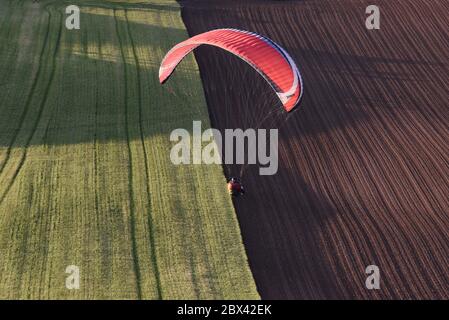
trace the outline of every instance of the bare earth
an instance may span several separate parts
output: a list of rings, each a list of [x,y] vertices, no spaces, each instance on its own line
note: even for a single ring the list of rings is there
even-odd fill
[[[248,192],[243,199],[236,199],[235,204],[250,264],[261,296],[266,299],[374,299],[449,298],[448,268],[449,264],[449,105],[449,33],[449,2],[444,0],[380,0],[375,2],[381,9],[381,30],[369,32],[365,27],[365,8],[373,1],[347,0],[311,0],[302,1],[183,1],[183,17],[191,35],[221,27],[234,27],[258,32],[283,45],[297,62],[304,76],[305,92],[302,106],[290,116],[281,115],[276,125],[264,120],[260,127],[280,127],[279,170],[275,176],[259,176],[257,166],[250,166],[243,171],[243,179]],[[215,48],[205,47],[196,51],[213,124],[217,129],[259,126],[255,121],[274,107],[274,95],[260,76],[240,60]],[[365,286],[365,267],[372,264],[379,266],[381,274],[381,290],[367,290]],[[241,169],[238,165],[225,167],[227,175],[238,175]]]

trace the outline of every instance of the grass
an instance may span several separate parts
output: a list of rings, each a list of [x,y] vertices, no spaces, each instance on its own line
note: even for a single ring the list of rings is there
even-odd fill
[[[248,265],[234,209],[227,193],[222,168],[217,165],[173,165],[170,160],[170,132],[177,128],[191,129],[193,120],[201,120],[204,128],[210,125],[197,65],[192,55],[188,56],[165,87],[160,86],[157,77],[159,64],[164,54],[171,46],[187,37],[177,3],[169,0],[140,3],[111,1],[38,1],[11,1],[0,1],[0,299],[250,299],[259,297]],[[76,3],[81,9],[81,30],[65,29],[65,6]],[[74,264],[80,268],[80,289],[71,291],[65,287],[66,267]]]

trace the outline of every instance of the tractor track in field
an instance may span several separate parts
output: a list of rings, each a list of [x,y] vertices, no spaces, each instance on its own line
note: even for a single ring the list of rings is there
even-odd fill
[[[216,28],[233,27],[262,33],[285,47],[297,62],[305,81],[303,104],[279,129],[279,172],[273,176],[259,176],[257,167],[249,167],[243,178],[249,194],[234,202],[250,264],[260,295],[265,299],[446,299],[449,295],[446,267],[449,263],[449,191],[448,126],[449,51],[447,23],[449,4],[441,0],[432,2],[380,0],[378,4],[381,9],[381,30],[368,32],[364,26],[365,8],[370,4],[368,0],[248,1],[217,1],[188,0],[180,2],[184,21],[191,36]],[[272,108],[258,92],[271,89],[254,71],[254,76],[244,77],[247,65],[215,48],[200,47],[195,53],[199,66],[213,126],[221,130],[228,128],[246,128],[255,126],[241,110],[245,107],[255,116]],[[371,264],[379,265],[381,275],[381,290],[366,290],[365,285],[365,267]],[[234,89],[224,100],[218,88],[225,88],[231,82]],[[223,168],[228,176],[239,174],[240,165]],[[251,109],[248,103],[247,92],[254,92]]]
[[[9,6],[7,8],[6,14],[5,12],[2,20],[0,23],[0,35],[4,32],[5,36],[6,35],[10,34],[10,31],[12,27],[12,24],[10,23],[11,17],[15,14],[13,13],[14,9]],[[4,49],[6,52],[7,47],[6,46],[2,48],[0,48],[0,54],[2,54]]]
[[[28,149],[36,132],[47,101],[48,94],[52,84],[56,68],[56,58],[59,47],[60,39],[62,31],[62,15],[59,15],[60,19],[54,50],[53,50],[49,60],[52,60],[52,68],[50,72],[49,79],[44,92],[39,108],[38,114],[35,120],[28,137],[22,147],[23,151],[13,175],[7,184],[3,192],[0,196],[0,205],[2,204],[11,189],[25,162],[27,157]],[[19,137],[21,131],[26,117],[30,109],[31,102],[35,93],[36,87],[44,64],[43,59],[46,46],[47,47],[52,17],[51,16],[51,10],[46,7],[46,11],[48,14],[48,21],[45,36],[39,58],[39,65],[28,96],[26,102],[25,106],[19,121],[19,126],[7,150],[7,155],[1,168],[0,169],[0,177],[10,158],[11,150]],[[48,254],[45,253],[46,259],[42,260],[43,265],[48,263]],[[43,274],[45,269],[41,267],[41,275],[40,279],[44,279]],[[22,273],[20,271],[18,284],[21,282]],[[42,287],[38,289],[41,291]]]
[[[130,206],[130,220],[132,248],[132,252],[134,271],[136,279],[137,298],[142,300],[141,274],[137,249],[136,231],[135,210],[133,183],[133,157],[130,143],[131,143],[129,130],[128,99],[128,74],[126,57],[122,38],[120,34],[116,7],[113,11],[116,29],[116,33],[118,38],[124,71],[124,95],[125,117],[125,125],[127,148],[128,156],[129,160],[128,173],[129,178],[128,187]]]
[[[9,5],[7,8],[7,13],[5,16],[3,23],[0,28],[0,34],[3,38],[2,32],[7,38],[11,33],[11,31],[15,24],[11,22],[12,18],[15,14],[14,10],[18,8],[15,5],[12,9]],[[8,81],[6,80],[10,74],[6,71],[2,76],[0,82],[0,86],[4,86],[8,85]],[[2,63],[6,65],[11,65],[16,56],[11,54],[7,57],[10,59],[2,59]],[[9,146],[6,151],[6,156],[4,161],[0,165],[0,177],[4,166],[6,163],[9,156],[10,148]],[[3,46],[0,50],[0,55],[2,55],[4,50],[10,49],[9,46]],[[23,19],[23,15],[21,15],[22,18],[18,24],[18,25],[22,24]],[[18,45],[16,43],[16,48]],[[6,25],[6,28],[3,26]],[[11,140],[14,141],[14,138]]]
[[[149,202],[148,223],[150,240],[151,244],[150,253],[155,271],[157,298],[162,300],[162,289],[160,275],[155,246],[155,238],[154,236],[155,232],[152,211],[150,185],[150,178],[148,165],[149,161],[148,156],[147,149],[145,145],[145,140],[142,121],[143,121],[142,110],[141,75],[140,62],[136,50],[135,43],[130,27],[127,10],[125,8],[125,17],[128,36],[132,48],[133,58],[136,66],[137,80],[137,93],[139,109],[138,118],[140,139],[145,165],[146,192],[147,198]]]
[[[0,196],[0,204],[3,202],[22,168],[27,156],[28,148],[35,134],[47,100],[48,94],[52,84],[56,67],[56,56],[58,51],[62,29],[62,16],[59,14],[60,21],[54,49],[49,56],[53,60],[48,82],[45,88],[44,94],[39,107],[38,114],[35,120],[31,131],[23,146],[23,153],[18,163],[13,175],[2,194]],[[18,138],[26,117],[30,109],[31,102],[34,96],[35,92],[42,70],[44,63],[44,53],[47,46],[52,18],[51,9],[46,8],[46,12],[48,13],[48,22],[45,36],[40,54],[38,69],[25,104],[24,109],[20,117],[19,126],[10,144],[7,148],[7,153],[4,161],[0,169],[0,178],[9,161],[12,149]]]

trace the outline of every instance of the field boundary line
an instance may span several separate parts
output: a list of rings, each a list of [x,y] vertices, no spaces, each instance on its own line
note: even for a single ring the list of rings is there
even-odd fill
[[[133,163],[133,157],[130,142],[129,130],[128,99],[128,69],[121,35],[117,17],[117,8],[113,8],[114,20],[121,53],[124,73],[124,91],[125,113],[125,126],[128,156],[129,160],[128,171],[129,180],[128,183],[128,187],[130,210],[130,223],[132,243],[131,245],[133,260],[133,267],[136,278],[137,299],[142,300],[141,276],[137,246],[135,224],[135,202],[134,204],[133,175],[132,169]]]

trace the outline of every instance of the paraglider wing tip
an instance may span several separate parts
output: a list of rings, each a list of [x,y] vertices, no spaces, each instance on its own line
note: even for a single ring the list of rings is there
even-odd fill
[[[161,71],[163,71],[161,67],[159,70],[158,78],[159,76],[159,81],[162,85],[164,81],[165,80],[162,75],[163,72]]]
[[[167,72],[167,70],[168,68],[162,65],[161,66],[159,70],[159,80],[160,84],[164,84],[170,77],[172,73],[169,69],[170,72]]]
[[[159,75],[159,80],[160,84],[164,84],[167,80],[168,78],[165,74],[164,76],[160,70]]]

